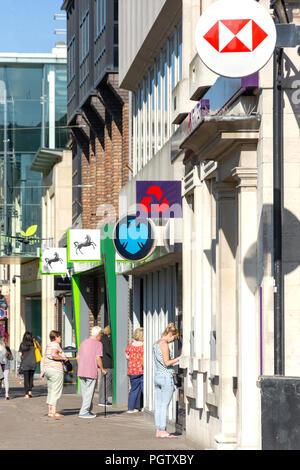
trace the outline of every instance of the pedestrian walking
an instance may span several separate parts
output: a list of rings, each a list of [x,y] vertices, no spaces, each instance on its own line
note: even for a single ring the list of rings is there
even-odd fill
[[[41,369],[40,376],[41,378],[45,377],[47,380],[48,396],[47,394],[48,414],[49,417],[59,418],[64,416],[56,411],[57,402],[62,394],[63,388],[64,372],[63,363],[69,359],[64,354],[61,347],[62,338],[60,332],[56,330],[52,330],[49,335],[50,342],[47,346],[41,361]]]
[[[78,365],[78,376],[80,379],[80,387],[82,398],[82,405],[79,414],[79,418],[94,418],[97,416],[92,413],[94,393],[98,376],[98,367],[100,368],[102,375],[106,375],[107,371],[104,369],[102,361],[103,351],[103,347],[100,341],[103,332],[99,326],[95,326],[92,330],[91,335],[88,339],[84,340],[80,346],[77,357]]]
[[[21,358],[21,368],[23,372],[24,380],[25,398],[32,398],[33,381],[36,365],[35,348],[32,333],[27,330],[24,335],[21,343],[19,349],[19,355]]]
[[[143,392],[144,356],[143,328],[137,328],[134,332],[133,338],[134,338],[133,342],[129,344],[125,352],[126,358],[129,362],[128,363],[128,374],[130,381],[130,390],[128,400],[128,409],[127,413],[133,413],[138,412],[141,408],[141,396]]]
[[[2,340],[0,337],[0,344],[3,352],[2,353],[0,361],[3,374],[3,378],[0,382],[0,391],[2,386],[2,382],[4,381],[5,395],[5,399],[9,401],[9,378],[10,366],[10,362],[13,358],[12,352],[11,351],[7,343],[7,340],[3,338]]]
[[[112,344],[111,331],[110,326],[106,326],[103,330],[103,334],[100,341],[101,341],[103,348],[103,355],[102,360],[103,366],[107,373],[106,375],[101,374],[99,393],[99,401],[98,406],[112,406],[112,402],[107,399],[110,397],[112,398],[113,382],[113,353]]]
[[[0,338],[0,390],[1,390],[4,377],[4,373],[3,369],[1,365],[5,360],[6,351],[4,338],[2,335]]]
[[[166,328],[161,337],[153,346],[153,353],[155,369],[154,379],[155,393],[155,416],[156,438],[172,438],[177,437],[167,432],[166,427],[166,421],[168,408],[172,398],[174,390],[174,381],[173,377],[174,373],[174,368],[173,366],[179,362],[180,356],[171,360],[170,355],[169,344],[179,337],[179,333],[174,324],[175,323],[170,323]]]

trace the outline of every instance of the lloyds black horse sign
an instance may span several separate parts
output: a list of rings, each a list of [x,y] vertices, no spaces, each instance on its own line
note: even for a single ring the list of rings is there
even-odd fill
[[[101,260],[100,234],[100,230],[93,230],[76,229],[68,231],[68,262],[96,262]]]
[[[67,252],[66,248],[45,248],[41,250],[40,263],[40,274],[44,275],[45,274],[68,274],[67,263]]]

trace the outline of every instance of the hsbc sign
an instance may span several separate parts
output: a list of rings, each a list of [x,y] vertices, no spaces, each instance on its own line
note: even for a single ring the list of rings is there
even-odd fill
[[[232,78],[248,76],[260,70],[268,61],[272,55],[276,44],[276,29],[273,21],[267,10],[254,0],[217,0],[206,10],[199,20],[196,31],[196,44],[200,57],[207,67],[219,75]]]
[[[257,25],[255,21],[248,19],[236,19],[232,20],[219,20],[204,37],[218,52],[222,53],[245,52],[252,52],[263,42],[268,35],[264,30]]]

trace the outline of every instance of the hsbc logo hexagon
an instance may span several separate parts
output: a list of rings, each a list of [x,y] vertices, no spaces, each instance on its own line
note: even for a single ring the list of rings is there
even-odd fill
[[[235,78],[253,74],[263,67],[269,60],[274,50],[276,42],[276,31],[274,23],[268,11],[254,0],[218,0],[209,7],[199,19],[196,32],[196,44],[200,57],[207,67],[220,75]]]
[[[220,53],[245,52],[252,52],[263,42],[268,35],[255,21],[248,19],[236,19],[232,20],[223,20],[217,21],[215,25],[203,37]]]

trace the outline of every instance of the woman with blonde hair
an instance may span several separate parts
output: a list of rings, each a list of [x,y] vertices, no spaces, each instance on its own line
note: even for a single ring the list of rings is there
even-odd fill
[[[137,328],[134,332],[133,338],[134,338],[133,342],[129,344],[125,352],[126,358],[129,362],[128,363],[128,375],[130,380],[130,384],[131,388],[129,393],[128,402],[128,413],[134,413],[139,411],[140,405],[141,395],[143,392],[143,378],[144,370],[143,363],[144,361],[143,328]]]
[[[154,379],[155,391],[155,417],[156,437],[161,438],[171,438],[176,436],[168,433],[166,429],[166,425],[167,411],[173,395],[174,389],[174,382],[173,378],[174,372],[174,365],[179,363],[180,356],[174,359],[170,358],[169,344],[179,337],[179,333],[173,322],[169,323],[162,335],[162,336],[153,346],[153,353],[155,369]]]

